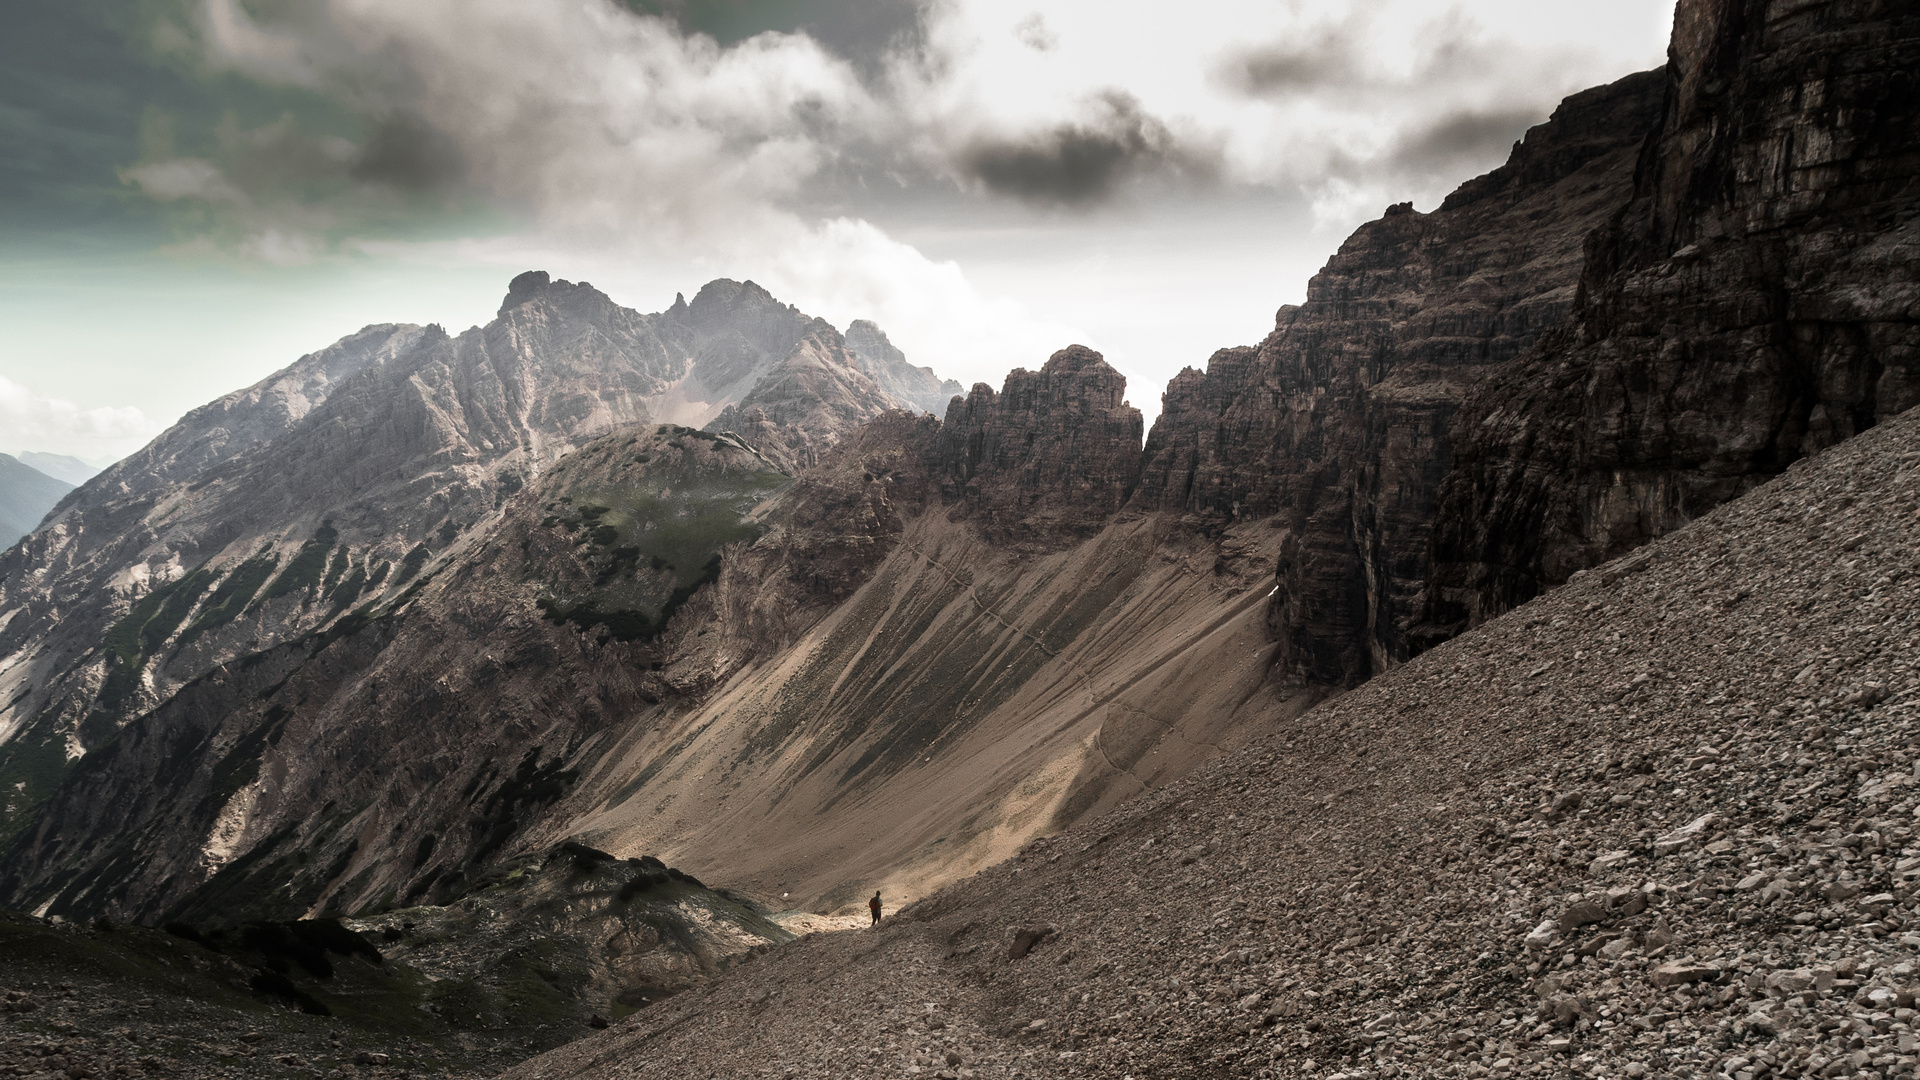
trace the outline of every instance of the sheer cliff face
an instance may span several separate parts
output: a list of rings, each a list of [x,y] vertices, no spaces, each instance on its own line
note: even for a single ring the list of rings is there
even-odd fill
[[[1570,98],[1516,148],[1507,165],[1460,188],[1430,215],[1401,205],[1356,232],[1310,284],[1306,304],[1281,309],[1275,331],[1258,347],[1218,351],[1204,373],[1188,369],[1171,382],[1147,447],[1135,508],[1187,514],[1203,525],[1272,516],[1288,535],[1268,618],[1282,646],[1282,677],[1299,684],[1351,685],[1409,655],[1408,632],[1425,578],[1428,530],[1436,493],[1450,465],[1447,426],[1469,387],[1521,353],[1571,308],[1584,237],[1627,197],[1636,150],[1658,114],[1660,75],[1646,72]]]
[[[1683,0],[1676,17],[1664,113],[1641,158],[1630,202],[1593,237],[1574,319],[1519,362],[1477,387],[1451,428],[1457,464],[1438,510],[1430,617],[1441,634],[1492,616],[1578,572],[1669,531],[1811,454],[1920,401],[1920,223],[1920,10],[1911,5],[1845,0],[1780,7],[1755,0]]]
[[[1087,535],[1105,525],[1126,502],[1139,481],[1142,414],[1124,401],[1125,379],[1096,352],[1078,345],[1054,353],[1038,373],[1018,368],[1008,375],[998,395],[988,384],[976,384],[966,398],[951,401],[940,435],[939,468],[944,496],[992,538],[1026,540]]]
[[[764,434],[792,461],[804,461],[872,417],[902,404],[865,376],[832,328],[773,300],[754,284],[718,281],[667,313],[647,315],[621,307],[593,288],[530,272],[515,279],[495,321],[452,338],[438,327],[371,326],[249,388],[196,410],[150,445],[66,497],[46,526],[0,557],[0,834],[51,789],[76,756],[109,740],[120,725],[221,664],[327,626],[349,611],[394,598],[497,517],[505,500],[566,454],[602,432],[690,409],[705,418],[745,398],[767,403]]]

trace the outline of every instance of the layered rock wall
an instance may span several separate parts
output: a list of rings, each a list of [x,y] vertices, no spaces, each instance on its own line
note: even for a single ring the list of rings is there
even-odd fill
[[[1280,309],[1275,330],[1259,347],[1218,351],[1204,373],[1188,369],[1172,380],[1146,450],[1146,465],[1133,507],[1184,513],[1203,526],[1271,515],[1289,532],[1268,623],[1282,643],[1282,676],[1297,684],[1351,685],[1409,655],[1408,633],[1425,580],[1428,528],[1437,491],[1451,464],[1446,427],[1469,387],[1524,351],[1572,307],[1584,236],[1626,198],[1637,149],[1656,118],[1663,83],[1652,71],[1568,98],[1548,122],[1531,130],[1504,167],[1466,184],[1429,215],[1402,204],[1356,232],[1310,283],[1305,305]]]
[[[1478,385],[1451,427],[1456,464],[1438,508],[1425,636],[1444,637],[1676,527],[1814,453],[1920,401],[1920,109],[1920,8],[1868,0],[1794,4],[1682,0],[1676,18],[1661,125],[1639,160],[1631,200],[1591,237],[1574,318],[1519,361]]]

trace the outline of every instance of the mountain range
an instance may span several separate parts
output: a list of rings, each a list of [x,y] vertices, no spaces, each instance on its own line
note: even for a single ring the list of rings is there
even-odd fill
[[[74,485],[47,473],[12,455],[0,454],[0,543],[9,545],[36,528],[45,516]]]
[[[1256,1075],[1457,1064],[1461,1075],[1542,1074],[1591,1031],[1595,1068],[1697,1069],[1692,1026],[1661,1027],[1668,1058],[1638,1053],[1618,1009],[1688,1016],[1703,997],[1650,1005],[1618,979],[1763,991],[1801,958],[1840,979],[1831,938],[1746,939],[1718,960],[1674,944],[1734,942],[1701,918],[1737,868],[1823,890],[1798,927],[1865,927],[1833,906],[1873,888],[1881,938],[1905,927],[1893,801],[1862,793],[1798,817],[1789,774],[1863,751],[1861,785],[1887,783],[1912,671],[1897,658],[1910,628],[1912,407],[1920,404],[1920,174],[1915,13],[1859,0],[1682,2],[1666,67],[1571,96],[1496,168],[1425,214],[1401,203],[1351,236],[1258,345],[1223,349],[1170,382],[1151,432],[1100,354],[1077,345],[965,392],[908,361],[871,322],[839,331],[742,282],[718,281],[650,316],[538,271],[517,276],[487,327],[372,326],[202,409],[62,499],[44,524],[0,557],[0,903],[39,915],[201,925],[448,909],[499,886],[504,867],[563,846],[667,862],[765,908],[855,914],[870,891],[917,904],[872,947],[816,941],[781,947],[707,1007],[648,1017],[544,1062],[597,1076],[605,1054],[679,1045],[679,1075],[743,1072],[745,1027],[802,1041],[807,1001],[778,996],[836,969],[936,1009],[910,1016],[835,988],[832,1045],[785,1063],[785,1076],[1015,1068],[1043,1074]],[[1715,1051],[1799,1029],[1771,1010],[1712,1028]],[[1409,1020],[1439,993],[1477,1002],[1452,1035]],[[1729,683],[1714,632],[1779,659]],[[1770,860],[1810,843],[1850,850],[1795,878]],[[1455,973],[1429,992],[1384,969],[1424,964]],[[1889,959],[1860,994],[1908,992]],[[1146,1047],[1127,1034],[1146,1016],[1179,1038]],[[1306,928],[1307,952],[1270,940],[1275,922]]]

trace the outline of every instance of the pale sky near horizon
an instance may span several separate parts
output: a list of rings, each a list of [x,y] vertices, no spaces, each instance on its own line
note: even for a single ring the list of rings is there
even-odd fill
[[[992,382],[1074,341],[1100,349],[1129,379],[1129,398],[1151,416],[1167,378],[1221,347],[1257,342],[1351,229],[1396,201],[1429,210],[1451,187],[1500,163],[1512,142],[1567,94],[1662,62],[1671,3],[1388,0],[1192,0],[1175,8],[1126,0],[146,0],[10,1],[0,75],[0,451],[41,450],[97,460],[128,454],[191,407],[252,382],[369,322],[438,322],[455,331],[491,318],[511,276],[530,267],[593,283],[632,308],[657,311],[715,277],[748,278],[836,325],[872,317],[912,359],[962,383]]]

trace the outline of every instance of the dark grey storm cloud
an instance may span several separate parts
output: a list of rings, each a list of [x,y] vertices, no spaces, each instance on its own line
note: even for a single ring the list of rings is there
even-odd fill
[[[450,137],[420,120],[405,113],[395,113],[376,123],[349,170],[353,179],[367,183],[387,185],[403,191],[419,193],[447,191],[459,185],[464,175],[465,166],[458,148]]]
[[[1514,107],[1504,109],[1470,110],[1453,113],[1410,135],[1397,146],[1392,156],[1394,163],[1410,170],[1429,171],[1445,169],[1465,161],[1478,162],[1493,158],[1523,136],[1528,128],[1545,120],[1537,108]]]
[[[1111,89],[1093,100],[1093,115],[1085,121],[1065,123],[1015,138],[981,138],[958,155],[963,171],[994,192],[1037,203],[1061,205],[1088,205],[1106,200],[1129,178],[1166,175],[1206,179],[1218,173],[1218,151],[1181,140],[1162,121],[1143,111],[1133,96]]]
[[[1361,80],[1353,32],[1347,26],[1325,27],[1300,39],[1273,43],[1229,52],[1218,68],[1218,77],[1229,87],[1254,97],[1282,97],[1305,94],[1327,88],[1351,85]]]

